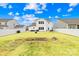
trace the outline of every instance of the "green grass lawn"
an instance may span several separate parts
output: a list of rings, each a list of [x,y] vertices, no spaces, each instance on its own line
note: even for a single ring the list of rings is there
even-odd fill
[[[67,35],[61,33],[55,32],[39,32],[36,34],[33,32],[25,32],[23,33],[15,34],[6,36],[0,37],[0,56],[79,56],[79,37]],[[36,38],[35,37],[40,38],[44,37],[42,38],[46,38],[49,40],[47,41],[27,41],[27,38]],[[57,39],[58,40],[53,40],[52,37],[56,37]]]

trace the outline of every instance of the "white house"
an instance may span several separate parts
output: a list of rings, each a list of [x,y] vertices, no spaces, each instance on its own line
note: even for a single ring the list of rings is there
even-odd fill
[[[4,29],[4,28],[8,29],[12,29],[16,27],[16,25],[19,25],[17,21],[13,19],[0,19],[0,29]]]
[[[36,31],[34,30],[43,31],[48,31],[53,30],[53,23],[46,19],[37,19],[32,23],[33,24],[29,26],[29,31]]]

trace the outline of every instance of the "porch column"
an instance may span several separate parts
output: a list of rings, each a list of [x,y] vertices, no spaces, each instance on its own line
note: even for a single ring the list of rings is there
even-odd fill
[[[66,24],[67,29],[69,29],[68,24]]]
[[[76,30],[77,28],[77,23],[76,25]]]

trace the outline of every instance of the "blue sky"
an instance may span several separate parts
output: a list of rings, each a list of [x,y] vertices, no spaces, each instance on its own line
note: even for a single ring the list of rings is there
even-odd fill
[[[4,18],[8,19],[6,18],[10,19],[8,18],[12,19],[10,18],[15,19],[21,24],[29,24],[33,22],[35,18],[36,19],[41,18],[49,19],[50,21],[55,23],[58,18],[79,18],[79,4],[75,3],[0,3],[0,18]]]

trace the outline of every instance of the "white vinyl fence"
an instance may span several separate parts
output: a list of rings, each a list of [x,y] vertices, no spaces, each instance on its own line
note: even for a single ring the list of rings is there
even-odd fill
[[[16,33],[19,29],[20,32],[24,32],[25,30],[26,29],[19,28],[17,29],[0,29],[0,36],[2,36],[12,34]]]
[[[55,31],[60,32],[66,34],[77,36],[79,36],[79,29],[54,29]]]

